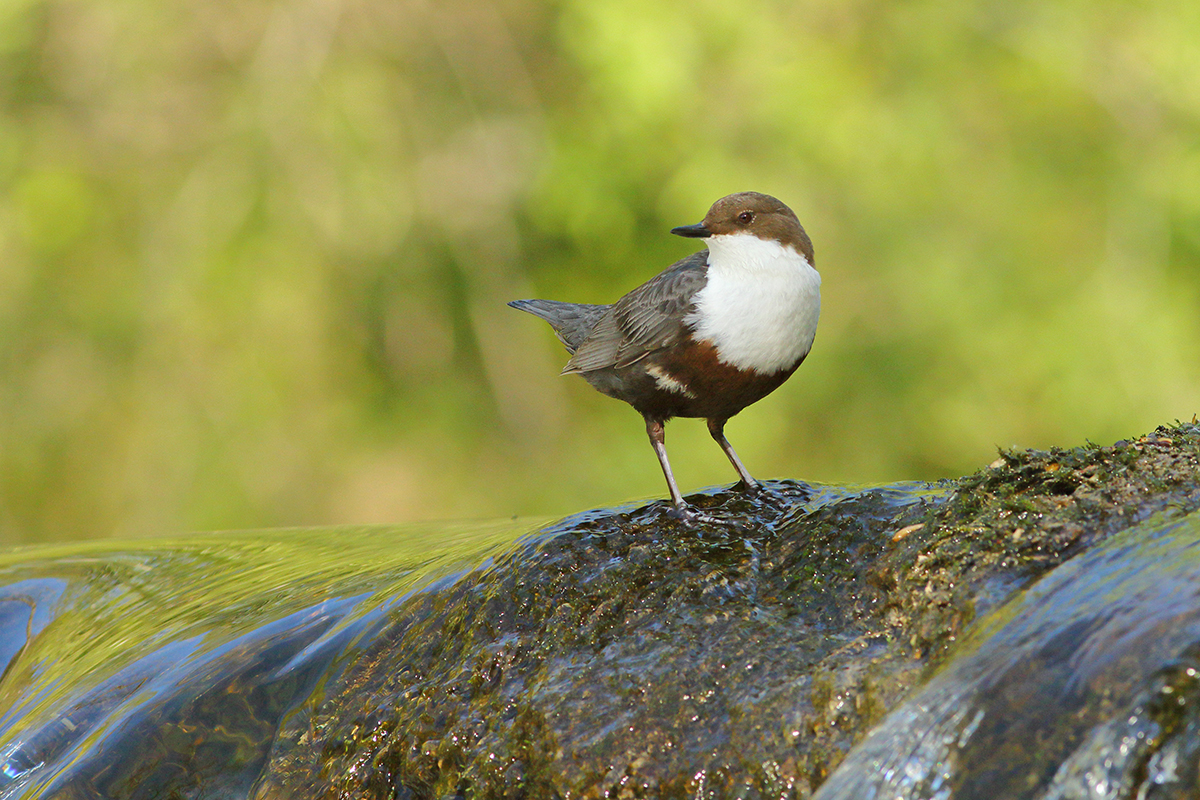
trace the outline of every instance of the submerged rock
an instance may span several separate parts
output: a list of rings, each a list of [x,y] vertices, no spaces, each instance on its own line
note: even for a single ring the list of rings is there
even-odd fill
[[[474,548],[474,560],[414,551],[394,564],[339,559],[336,540],[322,558],[294,559],[291,583],[272,584],[249,554],[200,547],[169,550],[193,584],[209,586],[218,567],[233,581],[209,601],[214,622],[198,630],[205,605],[195,601],[191,622],[171,628],[180,611],[161,602],[172,574],[142,567],[167,558],[125,555],[87,562],[66,556],[3,572],[0,656],[10,658],[0,690],[0,797],[663,798],[1190,797],[1200,792],[1200,425],[1185,424],[1113,446],[1003,453],[993,465],[959,481],[852,489],[773,481],[755,498],[724,490],[691,498],[720,524],[686,527],[668,515],[666,503],[577,515],[510,544]],[[114,598],[112,617],[93,624],[90,642],[120,641],[111,655],[83,657],[74,682],[47,678],[40,654],[69,652],[55,636],[77,641],[84,624],[65,625],[64,607]],[[162,626],[139,639],[122,627],[133,613]],[[119,593],[133,584],[146,604]]]
[[[664,503],[620,514],[595,513],[568,520],[444,592],[415,597],[311,712],[295,719],[283,731],[264,797],[290,797],[302,787],[326,783],[332,796],[493,797],[603,796],[607,793],[728,797],[745,785],[784,797],[793,787],[818,784],[852,741],[910,686],[921,666],[909,646],[892,647],[875,569],[896,529],[929,512],[941,494],[925,486],[819,491],[798,484],[778,483],[753,501],[726,492],[703,499],[704,511],[730,524],[691,529],[672,520]]]
[[[816,795],[822,798],[916,797],[993,798],[1193,798],[1200,795],[1200,546],[1200,513],[1181,518],[1167,514],[1130,527],[1054,570],[987,621],[956,654],[946,668],[867,736]]]
[[[1181,520],[1200,506],[1200,429],[1182,426],[1109,447],[1005,453],[992,467],[955,483],[838,491],[777,482],[754,501],[721,492],[700,502],[726,525],[688,528],[671,521],[660,504],[620,514],[593,513],[565,521],[450,590],[415,598],[315,706],[286,725],[260,797],[289,796],[303,787],[324,784],[335,797],[804,797],[817,789],[857,742],[940,664],[967,627],[1062,563],[1146,521]],[[925,721],[905,705],[850,759],[860,772],[827,789],[826,796],[873,797],[875,789],[920,788],[912,797],[966,782],[879,780],[880,768],[910,769],[928,735],[974,731],[980,785],[996,787],[990,776],[999,754],[1013,778],[997,796],[1016,796],[1047,784],[1054,774],[1048,739],[1077,740],[1088,723],[1072,701],[1044,713],[1063,685],[1042,661],[1018,661],[1015,686],[1046,685],[1027,692],[1024,727],[965,712],[957,694],[931,686],[948,705]],[[1180,581],[1188,546],[1200,543],[1200,529],[1188,522],[1168,549],[1138,562],[1137,582]],[[1079,605],[1077,625],[1094,626],[1103,608]],[[1163,658],[1200,641],[1199,631],[1163,647]],[[1200,579],[1179,605],[1200,612]],[[946,769],[944,748],[924,764],[930,775]],[[1124,658],[1140,658],[1146,643],[1134,636]],[[1078,633],[1055,642],[1065,648],[1094,641]],[[1004,731],[1021,732],[1004,748]]]

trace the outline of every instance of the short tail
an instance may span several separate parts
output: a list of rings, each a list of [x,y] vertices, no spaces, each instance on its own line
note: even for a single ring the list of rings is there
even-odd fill
[[[556,335],[570,353],[574,354],[579,345],[583,342],[599,320],[612,307],[608,305],[593,305],[536,299],[510,301],[508,305],[536,316],[550,324]]]

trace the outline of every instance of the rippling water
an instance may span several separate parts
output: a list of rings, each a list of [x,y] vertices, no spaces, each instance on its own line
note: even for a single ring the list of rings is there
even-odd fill
[[[103,796],[155,797],[157,787],[173,785],[184,771],[192,784],[206,783],[205,796],[245,794],[260,771],[282,714],[315,689],[409,594],[486,563],[491,554],[510,545],[530,524],[501,523],[459,527],[427,526],[291,530],[205,535],[151,543],[110,543],[18,549],[0,557],[0,661],[5,667],[0,696],[0,792],[4,797]],[[157,748],[166,756],[152,773],[144,769],[153,759],[127,757]]]
[[[714,696],[731,695],[688,718],[719,740],[725,730],[756,731],[783,750],[762,757],[757,786],[775,787],[769,795],[722,785],[709,764],[665,797],[799,797],[808,795],[787,773],[817,701],[804,664],[862,649],[866,659],[845,658],[845,670],[878,670],[883,634],[851,635],[865,605],[836,605],[902,537],[894,528],[897,512],[940,502],[941,491],[915,483],[862,490],[780,484],[772,513],[741,529],[660,536],[657,510],[577,516],[520,542],[530,523],[270,531],[194,536],[167,541],[27,548],[0,555],[0,798],[246,797],[257,791],[282,751],[306,748],[318,775],[377,704],[380,736],[393,733],[381,720],[407,702],[406,677],[436,682],[441,673],[384,645],[406,646],[406,616],[427,615],[411,629],[432,658],[464,659],[449,641],[442,655],[440,618],[473,615],[463,629],[500,638],[484,642],[494,664],[450,663],[447,710],[475,683],[501,700],[578,711],[575,755],[554,752],[566,734],[563,712],[539,717],[553,759],[577,757],[609,731],[593,712],[606,703],[634,739],[650,718],[676,719],[651,688],[617,696],[612,680],[691,685],[711,671]],[[977,622],[946,664],[858,743],[815,795],[820,798],[1028,798],[1032,800],[1196,797],[1200,789],[1200,514],[1166,510],[1058,566],[1023,588],[1009,575],[1005,602]],[[669,585],[662,570],[639,576],[639,563],[670,565],[670,605],[599,614],[606,606],[605,581],[647,580],[650,590]],[[552,633],[530,642],[546,658],[522,673],[516,656],[505,662],[514,615],[525,601],[559,606],[538,610]],[[360,696],[353,713],[312,714],[329,696]],[[591,631],[568,652],[553,649],[556,637]],[[720,673],[738,663],[769,685]],[[572,613],[592,619],[591,628],[572,628]],[[368,760],[379,742],[355,742]],[[617,637],[597,652],[598,638],[606,631]],[[739,742],[741,753],[757,752],[758,741]]]
[[[956,658],[918,694],[894,712],[859,745],[817,794],[817,798],[1040,798],[1044,800],[1197,797],[1200,782],[1200,511],[1179,519],[1154,519],[1129,529],[1052,571],[986,620]]]

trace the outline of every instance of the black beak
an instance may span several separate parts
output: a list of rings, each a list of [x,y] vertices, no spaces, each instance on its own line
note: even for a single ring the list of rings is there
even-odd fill
[[[699,223],[693,225],[677,227],[671,230],[671,234],[689,238],[707,238],[712,235],[705,227],[703,223]]]

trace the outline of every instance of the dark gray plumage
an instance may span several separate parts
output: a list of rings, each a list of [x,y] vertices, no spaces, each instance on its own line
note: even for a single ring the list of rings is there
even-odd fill
[[[678,343],[686,334],[683,318],[689,309],[692,298],[707,282],[707,250],[703,250],[677,262],[666,270],[624,296],[599,318],[594,327],[573,352],[573,356],[563,370],[563,374],[582,373],[613,367],[621,368],[634,363],[654,352]]]
[[[535,299],[511,301],[508,305],[535,315],[549,323],[572,357],[563,370],[563,374],[583,373],[611,367],[625,367],[656,351],[679,342],[687,334],[682,321],[690,307],[691,299],[706,283],[708,250],[702,250],[683,259],[610,305],[594,305]]]
[[[509,301],[509,306],[529,313],[542,319],[550,324],[557,337],[569,353],[573,354],[599,321],[613,306],[574,303],[539,299]]]

